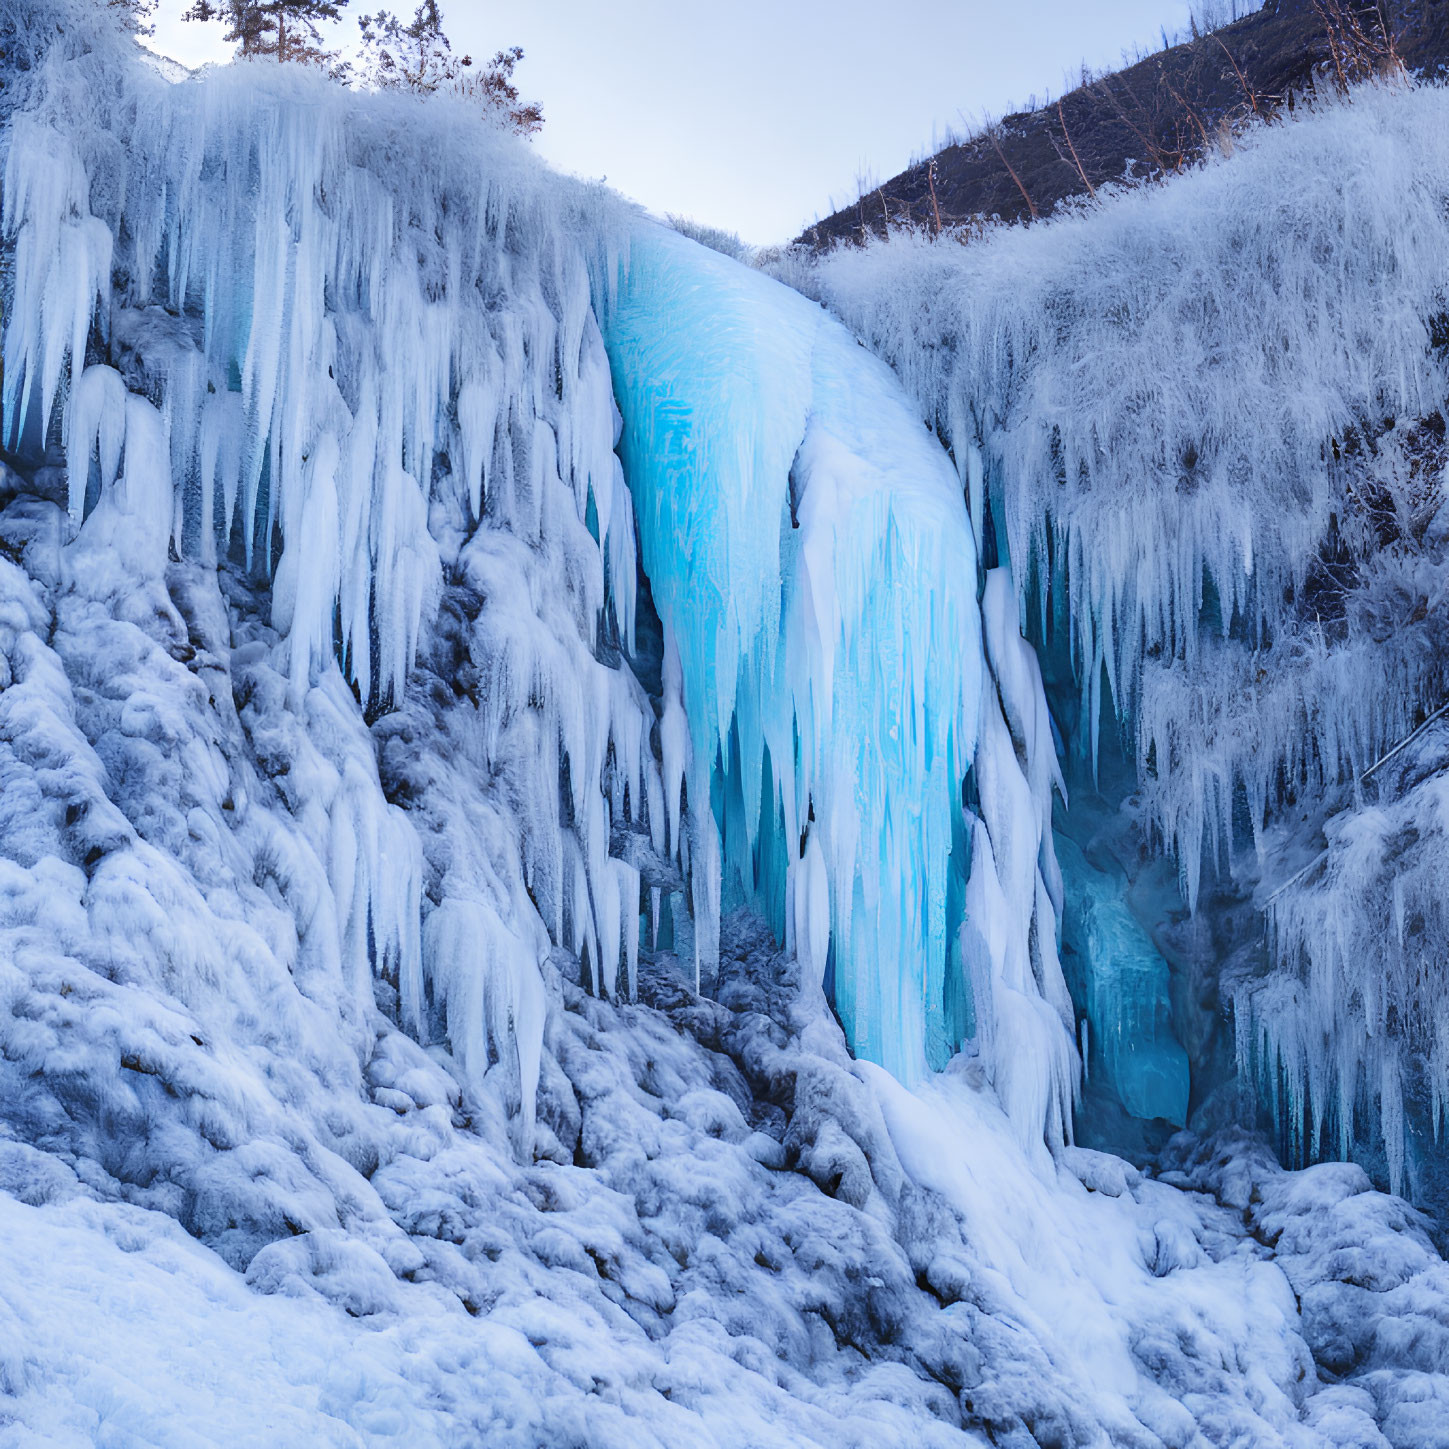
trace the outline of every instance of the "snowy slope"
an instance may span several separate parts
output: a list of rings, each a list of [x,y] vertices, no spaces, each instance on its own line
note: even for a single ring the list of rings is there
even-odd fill
[[[1225,1206],[1149,1181],[1101,1154],[1025,1155],[979,1072],[966,1064],[916,1097],[849,1059],[838,1028],[756,925],[729,922],[715,1003],[695,996],[673,958],[642,966],[643,1005],[613,1006],[569,981],[577,962],[547,963],[538,1160],[515,1164],[510,1080],[492,1072],[475,1093],[448,1054],[424,1052],[380,1014],[350,1050],[327,972],[285,967],[300,922],[256,863],[188,868],[142,839],[115,841],[89,882],[57,825],[52,853],[8,868],[3,1184],[12,1240],[3,1281],[9,1433],[20,1443],[489,1442],[527,1444],[968,1443],[974,1429],[1092,1442],[1205,1442],[1319,1442],[1307,1340],[1365,1339],[1366,1387],[1330,1402],[1422,1425],[1440,1380],[1403,1381],[1396,1332],[1411,1334],[1419,1372],[1444,1367],[1435,1315],[1443,1269],[1405,1209],[1353,1177],[1289,1179],[1247,1153],[1193,1170]],[[208,570],[172,563],[167,596],[186,601],[205,702],[160,613],[119,621],[72,585],[64,603],[80,626],[58,626],[41,573],[70,528],[58,504],[22,494],[0,516],[6,546],[21,555],[9,599],[37,624],[10,654],[25,671],[6,691],[7,797],[66,800],[81,831],[155,829],[157,806],[181,795],[170,757],[230,770],[268,828],[272,861],[306,842],[277,784],[306,774],[311,751],[244,591],[224,600]],[[1339,1257],[1322,1248],[1291,1287],[1241,1213],[1286,1191],[1310,1255],[1325,1209],[1342,1200]],[[440,786],[451,809],[478,787],[472,772],[440,772],[435,751],[407,749],[391,715],[378,723],[383,770],[426,808]],[[166,904],[118,942],[110,874],[131,880],[132,902]],[[244,958],[198,944],[233,940],[238,902],[265,938]],[[146,665],[148,713],[118,662],[127,650]],[[1325,1326],[1297,1320],[1293,1292],[1316,1289]],[[310,699],[313,731],[327,724],[322,687]],[[104,722],[130,705],[130,731]]]

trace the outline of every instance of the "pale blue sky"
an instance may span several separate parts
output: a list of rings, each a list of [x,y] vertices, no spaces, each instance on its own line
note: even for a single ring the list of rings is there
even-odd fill
[[[854,195],[859,174],[887,179],[952,127],[1062,89],[1084,60],[1096,68],[1120,63],[1125,48],[1160,45],[1160,30],[1186,25],[1189,0],[835,0],[726,0],[612,0],[443,0],[445,23],[457,47],[482,55],[518,43],[527,54],[516,75],[525,96],[542,102],[547,122],[536,148],[559,168],[608,182],[658,212],[674,212],[738,232],[753,244],[783,241]],[[191,65],[227,56],[218,27],[179,23],[186,0],[160,0],[157,48]],[[352,10],[371,10],[386,0],[353,0]],[[410,13],[412,0],[399,0],[395,8]]]

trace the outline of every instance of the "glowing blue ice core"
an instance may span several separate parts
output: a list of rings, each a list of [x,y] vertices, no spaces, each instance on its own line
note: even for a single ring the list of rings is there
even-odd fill
[[[1076,843],[1060,835],[1055,843],[1066,887],[1064,933],[1067,947],[1068,978],[1079,1005],[1086,1013],[1094,1061],[1101,1063],[1126,1112],[1139,1119],[1162,1119],[1180,1127],[1186,1124],[1189,1093],[1189,1068],[1186,1053],[1170,1029],[1169,967],[1128,907],[1121,880],[1092,866]]]
[[[856,1052],[910,1081],[955,1048],[945,1009],[948,942],[947,888],[954,827],[961,836],[961,783],[974,758],[984,670],[975,545],[959,482],[943,450],[909,405],[892,373],[814,303],[758,273],[663,230],[640,231],[603,328],[624,426],[620,447],[638,519],[643,562],[666,633],[666,676],[676,669],[689,729],[689,762],[681,767],[695,820],[691,851],[698,965],[708,974],[712,917],[734,902],[756,902],[820,981],[832,956],[835,1005]]]

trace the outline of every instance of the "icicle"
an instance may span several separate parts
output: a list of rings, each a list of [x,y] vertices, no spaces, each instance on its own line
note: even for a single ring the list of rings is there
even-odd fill
[[[122,377],[112,368],[98,364],[87,368],[72,394],[67,417],[67,458],[69,474],[69,512],[78,523],[82,518],[91,460],[94,455],[99,464],[99,483],[103,492],[111,487],[119,472],[126,425],[126,392]]]
[[[489,1042],[500,1061],[511,1061],[521,1115],[524,1157],[531,1157],[546,1000],[534,946],[511,932],[490,905],[451,896],[429,914],[423,932],[423,954],[440,1003],[445,1007],[452,1050],[466,1082],[474,1092],[482,1092],[489,1069]]]
[[[823,981],[829,945],[831,914],[827,868],[817,835],[812,833],[799,860],[792,869],[792,886],[794,911],[793,938],[796,954],[802,967],[802,981],[816,987]]]

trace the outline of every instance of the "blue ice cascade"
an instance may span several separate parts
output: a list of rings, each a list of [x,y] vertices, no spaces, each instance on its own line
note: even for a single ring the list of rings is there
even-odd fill
[[[963,987],[962,934],[975,819],[963,806],[963,782],[976,759],[984,700],[997,708],[977,600],[977,549],[959,483],[945,454],[911,409],[893,375],[815,304],[757,273],[658,228],[639,231],[603,328],[624,425],[620,447],[639,525],[642,559],[666,633],[665,794],[713,805],[690,815],[697,968],[708,975],[719,909],[749,901],[760,905],[820,981],[830,973],[836,1007],[856,1052],[909,1082],[944,1064],[968,1035],[981,1035],[982,990]],[[1041,898],[1031,881],[1026,901],[999,901],[1000,909],[1020,916],[1023,941]],[[1010,825],[1030,835],[1032,860],[1041,844],[1028,787],[1025,816]],[[688,718],[688,749],[671,748],[671,719]]]

